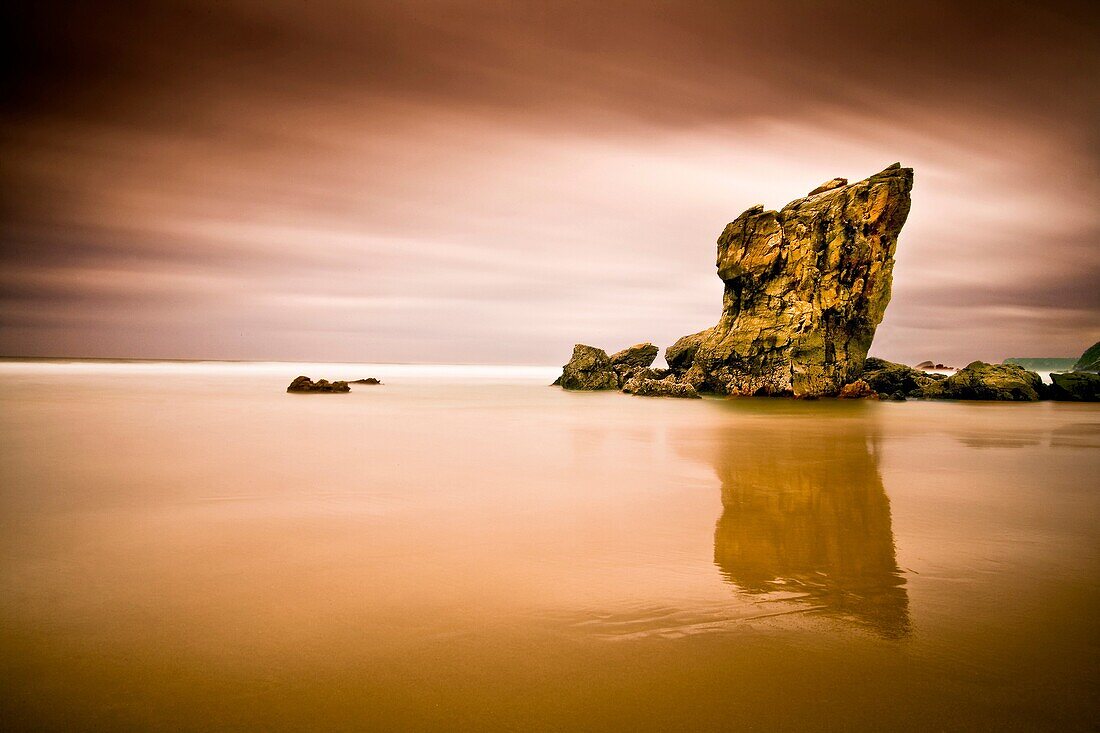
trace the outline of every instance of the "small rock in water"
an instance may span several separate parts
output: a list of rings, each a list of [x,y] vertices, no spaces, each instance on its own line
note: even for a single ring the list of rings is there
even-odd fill
[[[563,368],[563,372],[555,384],[569,390],[595,390],[616,389],[620,387],[619,376],[612,367],[610,359],[604,350],[582,344],[576,344],[571,359]]]
[[[376,385],[380,385],[383,383],[376,378],[370,377],[372,378],[367,378],[355,380],[351,383],[355,384]]]
[[[299,376],[293,380],[291,384],[287,387],[287,392],[300,393],[316,392],[319,393],[337,393],[350,392],[350,388],[346,381],[340,381],[330,382],[324,379],[313,382],[308,376]]]

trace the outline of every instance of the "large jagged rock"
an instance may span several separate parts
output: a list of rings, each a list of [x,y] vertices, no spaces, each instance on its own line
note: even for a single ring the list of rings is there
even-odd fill
[[[808,197],[791,202],[778,212],[752,207],[727,226],[718,240],[717,270],[725,285],[722,317],[715,327],[681,339],[666,352],[666,360],[679,378],[701,390],[723,394],[790,394],[806,397],[837,394],[843,385],[859,376],[874,335],[890,297],[896,239],[909,213],[913,171],[896,164],[869,178],[846,186],[840,178],[819,187]]]
[[[1100,342],[1098,342],[1086,350],[1073,366],[1073,371],[1080,372],[1100,372]]]
[[[937,399],[991,400],[1014,401],[1036,401],[1045,393],[1046,389],[1037,373],[1029,371],[1017,365],[1003,364],[996,365],[975,361],[954,374],[923,389],[922,396]]]
[[[576,344],[570,360],[563,368],[563,372],[555,384],[571,390],[596,390],[619,389],[621,384],[619,376],[612,367],[610,358],[604,350],[583,344]]]
[[[1095,402],[1100,401],[1100,374],[1084,371],[1078,371],[1067,373],[1051,373],[1052,384],[1049,390],[1049,395],[1053,400],[1068,401],[1080,401]]]

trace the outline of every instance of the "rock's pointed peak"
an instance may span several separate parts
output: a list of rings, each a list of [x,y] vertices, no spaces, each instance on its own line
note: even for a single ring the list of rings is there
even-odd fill
[[[868,177],[867,181],[882,178],[892,178],[902,176],[911,178],[913,173],[912,168],[903,168],[899,162],[895,162],[878,173]]]
[[[848,179],[839,177],[830,180],[820,185],[808,193],[807,196],[813,196],[842,187],[848,184]]]
[[[764,204],[757,204],[750,207],[740,214],[736,219],[741,219],[760,214],[764,212]]]

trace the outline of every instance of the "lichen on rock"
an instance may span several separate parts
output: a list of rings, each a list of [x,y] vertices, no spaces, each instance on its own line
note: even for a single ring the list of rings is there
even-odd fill
[[[853,185],[836,178],[775,212],[753,206],[728,225],[718,239],[717,272],[725,284],[722,316],[717,326],[681,339],[666,351],[666,360],[678,378],[705,392],[742,395],[763,394],[812,397],[837,394],[843,386],[859,376],[876,329],[890,299],[896,239],[909,213],[913,171],[898,164]]]

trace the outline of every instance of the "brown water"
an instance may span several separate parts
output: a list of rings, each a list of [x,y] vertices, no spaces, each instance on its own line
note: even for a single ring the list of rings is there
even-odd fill
[[[1100,675],[1100,406],[754,400],[681,401],[570,393],[543,386],[552,372],[344,366],[6,363],[0,365],[0,711],[6,729],[321,730],[913,730],[1096,729]],[[380,375],[388,384],[343,395],[287,395],[282,390],[297,373],[336,378]]]

